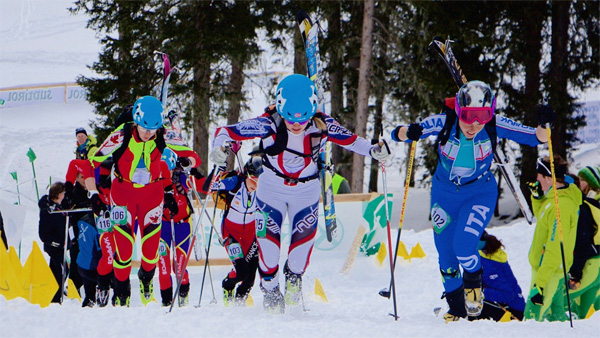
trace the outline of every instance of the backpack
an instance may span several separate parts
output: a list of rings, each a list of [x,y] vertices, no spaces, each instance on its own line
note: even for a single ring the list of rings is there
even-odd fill
[[[589,208],[592,215],[594,221],[592,225],[594,232],[593,242],[596,246],[600,245],[600,232],[598,230],[600,223],[600,203],[596,200],[584,196],[583,202],[580,206],[580,210],[584,205]],[[581,210],[580,213],[581,215]]]
[[[243,182],[243,174],[238,173],[237,171],[233,170],[234,171],[224,172],[219,175],[217,182],[237,175],[239,178],[237,185],[233,189],[229,190],[216,190],[211,192],[211,197],[215,203],[215,208],[223,210],[228,211],[234,196],[241,186]]]
[[[448,140],[450,135],[452,126],[455,124],[457,118],[457,114],[454,108],[454,99],[446,99],[442,109],[442,113],[446,115],[446,119],[443,127],[438,136],[436,141],[436,145],[440,145],[444,146]],[[485,124],[484,128],[490,139],[492,146],[492,151],[495,155],[497,143],[496,120],[494,115],[491,121]],[[457,123],[456,127],[458,132],[459,127]]]

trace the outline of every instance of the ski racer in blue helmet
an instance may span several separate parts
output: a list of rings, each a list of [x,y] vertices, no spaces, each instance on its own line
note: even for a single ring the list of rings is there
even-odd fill
[[[295,74],[285,77],[279,84],[276,91],[276,107],[277,111],[283,119],[292,124],[298,123],[300,125],[306,124],[314,115],[317,111],[318,95],[316,85],[307,76],[299,74]]]
[[[157,130],[163,126],[163,108],[162,104],[159,100],[152,96],[145,96],[140,98],[134,103],[133,112],[133,119],[136,124],[148,130]]]

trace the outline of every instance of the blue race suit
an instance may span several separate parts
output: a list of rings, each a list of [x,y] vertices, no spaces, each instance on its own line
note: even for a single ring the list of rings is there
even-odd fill
[[[459,266],[470,273],[477,273],[481,268],[481,260],[477,248],[479,239],[492,217],[498,196],[496,179],[490,170],[493,158],[492,142],[484,127],[472,140],[467,141],[462,136],[462,142],[472,142],[474,165],[469,168],[454,168],[461,148],[461,133],[457,119],[451,127],[449,138],[445,145],[438,144],[438,164],[432,180],[431,207],[432,224],[434,231],[434,240],[439,256],[439,264],[446,293],[456,290],[463,285]],[[495,115],[497,138],[507,138],[525,145],[535,146],[540,143],[536,136],[535,128],[525,126],[508,118]],[[446,118],[445,113],[428,117],[419,124],[424,128],[421,138],[438,135],[442,131]],[[392,139],[399,141],[392,132]],[[463,159],[463,163],[473,163]]]

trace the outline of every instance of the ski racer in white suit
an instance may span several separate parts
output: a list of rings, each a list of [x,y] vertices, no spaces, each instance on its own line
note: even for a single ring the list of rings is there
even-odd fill
[[[261,116],[217,129],[210,157],[216,165],[224,166],[227,153],[226,143],[233,140],[238,141],[256,138],[261,138],[260,148],[263,155],[263,172],[260,176],[256,195],[258,211],[256,218],[256,229],[259,248],[259,270],[261,278],[260,286],[265,295],[263,304],[266,309],[284,311],[285,303],[292,305],[298,304],[301,294],[301,278],[308,266],[317,228],[320,190],[318,156],[326,141],[330,141],[356,153],[383,161],[391,155],[386,141],[373,145],[366,139],[359,137],[341,125],[332,117],[317,111],[318,93],[315,85],[307,76],[296,74],[285,77],[279,84],[276,91],[276,104],[265,109],[265,113]],[[286,212],[291,225],[291,240],[284,272],[286,278],[285,301],[279,287],[279,268],[281,228]]]

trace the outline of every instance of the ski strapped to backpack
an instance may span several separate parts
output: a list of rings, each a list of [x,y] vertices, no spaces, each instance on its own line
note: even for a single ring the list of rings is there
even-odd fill
[[[318,96],[318,107],[320,111],[324,112],[323,88],[323,81],[321,71],[322,67],[320,58],[318,41],[319,25],[314,25],[308,14],[301,9],[297,14],[297,21],[305,47],[307,59],[308,73],[309,78],[314,82],[317,88]],[[324,149],[320,149],[319,158],[315,161],[318,165],[320,181],[322,189],[322,193],[327,241],[332,242],[334,238],[338,239],[337,226],[337,222],[333,195],[333,185],[332,183],[333,171],[331,148],[329,141]]]
[[[495,118],[484,126],[490,138],[494,155],[494,160],[499,168],[516,200],[524,216],[529,224],[533,224],[533,215],[520,188],[513,171],[509,166],[502,150],[496,147],[497,137]],[[459,88],[468,81],[456,59],[450,46],[451,40],[444,40],[439,37],[434,37],[433,41],[429,45],[443,60],[451,74],[456,84]],[[438,141],[443,145],[448,140],[451,126],[456,122],[456,112],[451,108],[447,108],[446,103],[443,110],[446,114],[446,122],[438,137]]]

